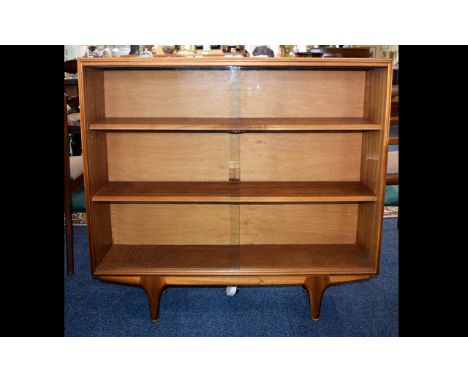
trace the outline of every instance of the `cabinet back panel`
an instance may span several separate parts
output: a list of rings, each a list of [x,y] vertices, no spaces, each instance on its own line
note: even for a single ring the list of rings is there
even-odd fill
[[[109,181],[229,181],[229,160],[230,150],[228,134],[209,134],[197,133],[189,134],[167,133],[122,133],[112,132],[107,135],[108,169]]]
[[[111,204],[111,213],[113,244],[155,245],[230,245],[230,205],[221,204],[210,205],[205,204]]]
[[[240,205],[240,244],[348,244],[355,243],[358,212],[358,204],[285,204],[265,205]]]
[[[233,225],[240,238],[239,244],[348,244],[355,243],[358,212],[358,204],[342,204],[258,204],[242,205],[236,211],[238,215],[232,216],[233,211],[228,204],[111,204],[112,235],[114,244],[157,245],[232,245]]]
[[[230,70],[209,70],[205,71],[187,70],[163,70],[161,71],[105,71],[105,101],[106,117],[230,117]]]
[[[249,71],[241,71],[240,91],[241,99],[241,117],[296,118],[329,117],[362,117],[364,108],[365,71],[324,71],[282,70]]]
[[[356,71],[254,70],[240,70],[240,74],[229,70],[163,70],[159,71],[104,71],[105,117],[192,117],[207,118],[214,117],[273,118],[364,117],[365,71]]]
[[[330,133],[300,133],[242,134],[240,139],[240,152],[241,180],[246,181],[360,181],[362,132]]]

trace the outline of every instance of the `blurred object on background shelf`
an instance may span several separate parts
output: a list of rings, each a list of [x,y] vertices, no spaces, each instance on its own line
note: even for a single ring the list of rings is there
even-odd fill
[[[159,56],[163,56],[174,53],[176,50],[176,46],[174,45],[154,45],[153,56],[157,57]],[[172,46],[172,53],[165,53],[171,50],[170,46],[171,48]]]
[[[154,45],[152,52],[152,53],[154,57],[181,56],[194,56],[194,52],[190,50],[190,45],[158,45]],[[185,46],[185,50],[183,47]]]
[[[260,45],[256,47],[255,48],[252,53],[253,57],[254,56],[274,57],[274,53],[272,49],[265,45]]]
[[[195,45],[179,45],[179,49],[178,54],[181,55],[193,56],[196,52],[195,47]]]
[[[99,52],[98,54],[97,47],[95,46],[88,46],[86,53],[86,56],[89,57],[99,57]]]
[[[130,50],[129,55],[139,55],[140,51],[140,49],[139,45],[130,45]]]
[[[388,58],[392,59],[394,63],[398,62],[398,45],[378,45],[376,46],[377,52],[377,57],[380,58]]]
[[[64,62],[64,73],[73,74],[77,74],[77,61],[78,60],[75,59],[71,60]]]
[[[222,49],[221,50],[221,45],[196,45],[196,53],[197,55],[208,56],[224,56],[224,53]]]
[[[370,57],[379,58],[392,58],[394,66],[398,66],[399,55],[398,57],[398,45],[350,45],[350,47],[355,48],[368,48],[370,52]]]
[[[110,48],[107,46],[106,45],[102,51],[102,57],[110,57],[112,56],[112,52]]]
[[[243,55],[247,52],[245,50],[245,45],[221,45],[221,48],[224,54],[233,55]]]
[[[306,52],[299,52],[295,55],[298,57],[322,57],[322,53],[316,53],[308,51]]]
[[[295,55],[294,49],[297,48],[297,45],[280,45],[279,48],[279,56],[282,57],[294,57]]]
[[[124,56],[129,55],[131,48],[130,50],[130,45],[117,45],[117,46],[119,50],[119,56]]]
[[[317,48],[308,48],[308,52],[298,52],[296,55],[299,57],[325,57],[323,58],[332,57],[349,57],[366,58],[370,57],[370,52],[369,48],[343,48],[329,47],[321,47]]]
[[[145,46],[144,51],[143,49],[143,53],[142,51],[139,56],[142,57],[153,57],[153,53],[149,51],[148,47]]]
[[[174,45],[163,45],[161,49],[164,54],[171,54],[175,53],[176,49],[176,46]],[[159,51],[157,49],[158,53],[159,55]]]
[[[69,114],[77,114],[77,117],[74,118],[77,120],[71,120],[70,119],[69,124],[73,126],[77,125],[79,128],[79,97],[78,95],[74,95],[66,94],[67,96],[67,105],[70,107]],[[67,86],[64,87],[67,88]]]
[[[366,49],[370,52],[368,56],[357,54],[346,55],[342,53],[340,57],[363,57],[386,58],[393,59],[394,69],[398,69],[399,55],[398,45],[337,45],[322,45],[311,44],[307,45],[297,45],[297,52],[296,56],[303,57],[335,57],[336,50],[346,52],[341,49],[346,49],[350,53],[354,49]],[[148,50],[155,56],[163,56],[180,54],[197,55],[240,55],[247,56],[254,51],[258,45],[208,45],[187,45],[147,45]],[[99,57],[108,54],[107,48],[111,49],[111,56],[114,57],[132,55],[139,55],[145,45],[64,45],[64,62],[79,57]],[[292,45],[263,45],[273,50],[274,56],[289,57]],[[168,51],[163,51],[164,46],[170,47]],[[188,51],[183,49],[183,47],[189,47]],[[285,51],[282,47],[286,47]]]

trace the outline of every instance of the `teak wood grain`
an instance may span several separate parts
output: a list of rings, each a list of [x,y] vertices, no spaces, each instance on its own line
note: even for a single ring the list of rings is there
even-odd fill
[[[318,118],[240,118],[235,117],[229,118],[203,118],[145,117],[123,117],[119,118],[106,118],[90,124],[90,129],[95,130],[116,131],[121,130],[140,131],[215,131],[228,132],[237,131],[241,132],[272,131],[331,131],[354,131],[378,130],[382,127],[377,123],[361,118],[350,117]]]
[[[362,203],[359,207],[358,229],[356,241],[364,250],[367,256],[371,258],[377,272],[379,264],[384,203],[385,185],[389,136],[389,129],[392,82],[392,70],[375,69],[367,72],[366,85],[365,116],[382,124],[384,128],[380,131],[369,132],[363,135],[363,143],[361,167],[361,181],[369,187],[377,196],[377,201],[373,203]]]
[[[107,117],[225,117],[230,117],[231,104],[230,71],[204,71],[190,70],[188,71],[113,71],[105,72],[105,104]]]
[[[107,142],[109,174],[108,181],[229,181],[229,134],[205,134],[201,133],[187,134],[170,133],[164,134],[157,134],[144,132],[138,133],[116,132],[107,135]]]
[[[113,245],[95,272],[97,276],[123,275],[157,275],[161,276],[194,275],[271,275],[334,274],[361,274],[372,273],[372,267],[360,248],[354,244],[340,245],[299,245],[245,245],[237,246],[213,245]]]
[[[230,210],[229,205],[221,204],[155,204],[111,204],[112,235],[114,244],[193,244],[223,244],[228,245],[230,241]]]
[[[140,204],[114,203],[110,205],[111,213],[113,244],[156,245],[201,245],[212,244],[227,245],[231,243],[232,228],[238,228],[240,236],[240,244],[331,244],[336,243],[340,244],[355,243],[358,207],[357,203],[303,204],[242,204],[234,213],[228,204]]]
[[[365,86],[365,71],[359,71],[272,71],[241,71],[240,80],[241,85],[240,96],[240,117],[252,118],[257,117],[282,118],[334,118],[345,117],[363,118],[363,105]]]
[[[360,181],[362,132],[346,132],[328,133],[317,132],[312,134],[289,134],[285,133],[269,134],[254,133],[241,135],[240,144],[241,180],[246,181]]]
[[[161,292],[166,285],[303,285],[309,292],[312,319],[319,318],[321,296],[328,285],[366,279],[378,273],[392,84],[392,62],[385,59],[335,58],[141,58],[79,58],[78,67],[86,201],[87,206],[91,273],[100,279],[140,286],[147,292],[152,320],[158,319]]]
[[[246,71],[240,73],[239,78],[233,77],[233,73],[227,70],[200,71],[194,70],[182,71],[114,71],[104,72],[106,118],[171,118],[292,118],[351,118],[362,119],[365,88],[366,71]]]
[[[194,203],[247,203],[272,202],[295,203],[320,202],[350,202],[373,201],[377,199],[376,195],[360,182],[107,182],[93,196],[92,200],[96,202],[131,202],[154,203],[175,203],[179,202]]]
[[[346,203],[339,204],[331,203],[326,204],[249,204],[240,206],[240,244],[347,244],[355,242],[358,204]]]
[[[85,75],[83,67],[80,63],[78,67],[79,83],[79,96],[81,101],[80,118],[80,123],[82,142],[83,169],[88,231],[88,243],[90,254],[90,264],[92,273],[112,244],[112,238],[109,205],[102,205],[94,206],[91,200],[91,195],[107,181],[108,177],[106,134],[101,132],[90,132],[88,135],[89,123],[101,119],[105,116],[104,100],[104,80],[103,72],[97,69],[87,68]]]

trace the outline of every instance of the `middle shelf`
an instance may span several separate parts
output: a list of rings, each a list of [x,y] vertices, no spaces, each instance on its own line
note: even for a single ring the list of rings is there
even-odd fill
[[[92,197],[92,202],[128,202],[169,203],[173,202],[192,203],[250,203],[276,203],[335,202],[357,202],[376,201],[377,197],[369,188],[360,182],[345,181],[340,182],[218,182],[106,182]]]
[[[229,132],[236,131],[249,132],[272,131],[280,132],[281,131],[354,131],[381,130],[380,124],[365,118],[349,117],[307,118],[193,118],[187,117],[183,118],[159,117],[161,118],[139,117],[128,117],[126,118],[106,118],[93,122],[89,126],[90,130],[96,130],[113,131],[126,130],[133,131],[137,130],[146,131],[224,131]]]

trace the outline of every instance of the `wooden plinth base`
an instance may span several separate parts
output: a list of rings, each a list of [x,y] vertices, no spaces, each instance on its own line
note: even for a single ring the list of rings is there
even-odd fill
[[[105,281],[134,285],[142,287],[146,292],[148,299],[150,311],[151,321],[156,323],[159,319],[159,307],[161,294],[168,285],[190,286],[203,285],[248,285],[252,286],[265,285],[302,285],[307,290],[309,297],[311,319],[315,321],[319,319],[321,303],[323,294],[326,288],[330,285],[369,279],[372,275],[322,275],[300,276],[153,276],[149,275],[147,276],[99,276],[98,279]]]

